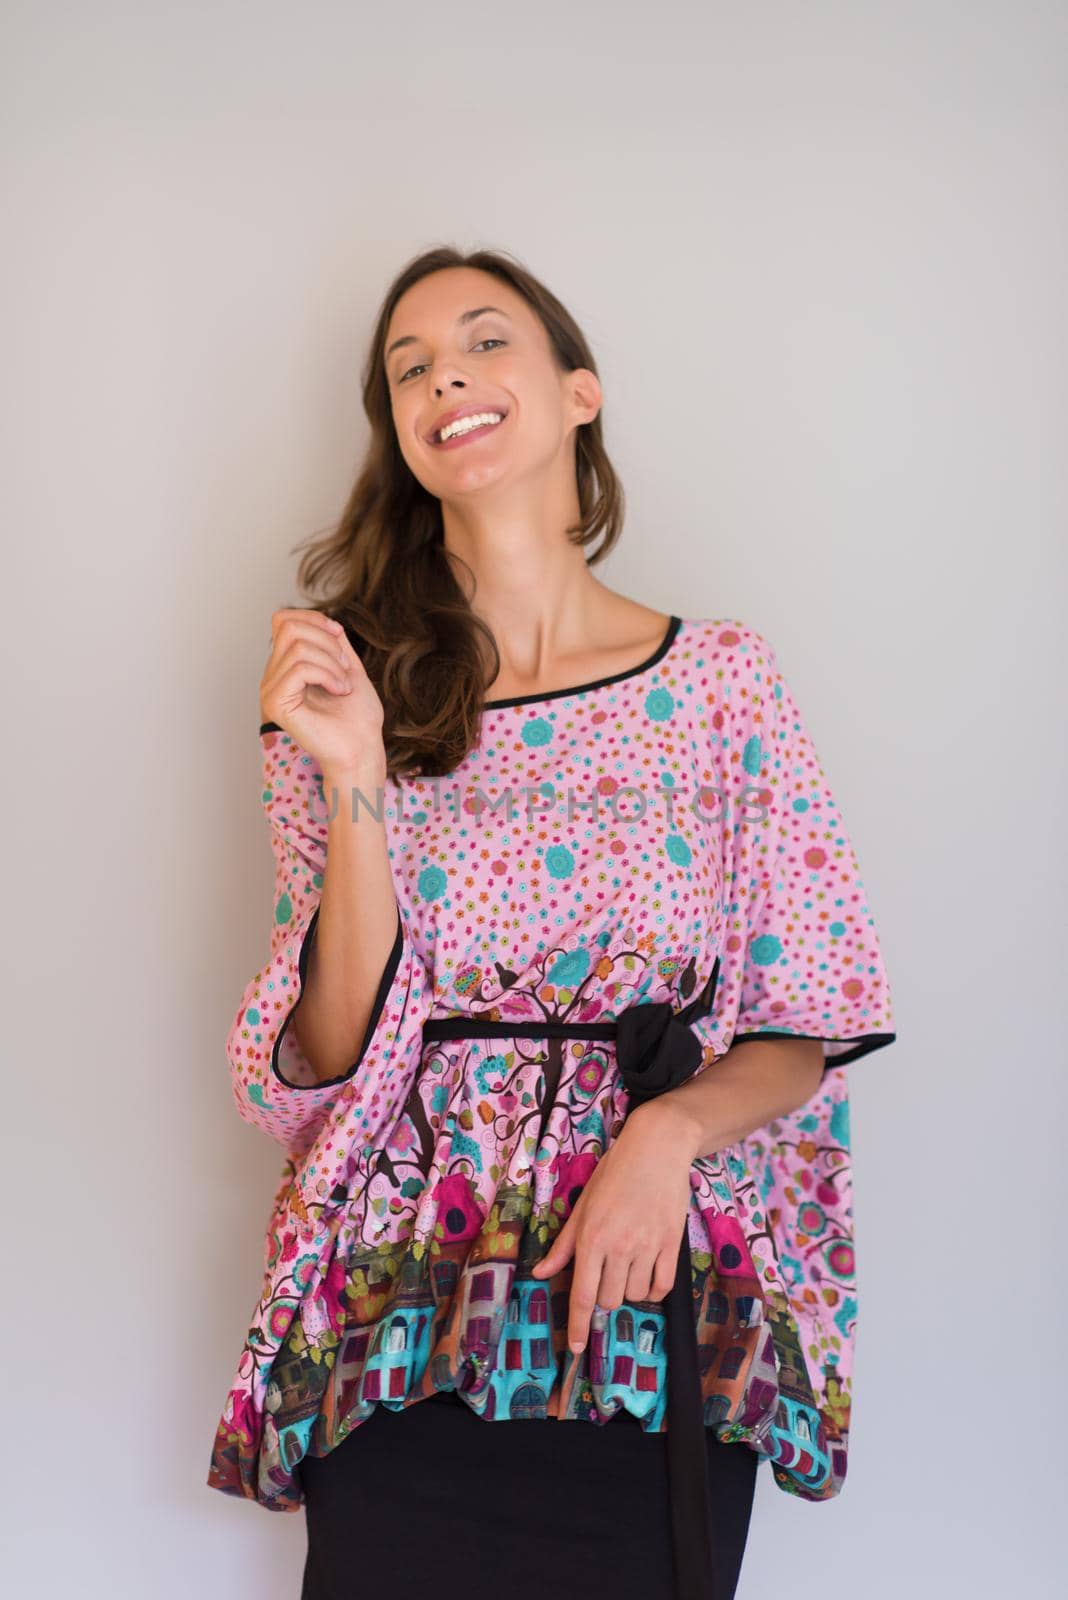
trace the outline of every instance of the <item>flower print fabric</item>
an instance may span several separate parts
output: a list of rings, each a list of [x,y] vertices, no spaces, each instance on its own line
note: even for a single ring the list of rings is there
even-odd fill
[[[277,867],[270,959],[246,988],[226,1045],[238,1112],[278,1142],[286,1157],[267,1228],[263,1287],[215,1435],[208,1484],[284,1512],[301,1506],[300,1459],[325,1455],[381,1405],[397,1410],[451,1388],[487,1423],[519,1418],[604,1423],[624,1407],[649,1430],[667,1430],[664,1303],[629,1301],[596,1317],[581,1355],[566,1348],[570,1263],[548,1282],[529,1276],[623,1126],[628,1102],[610,1041],[536,1033],[541,1024],[605,1023],[644,999],[685,1006],[720,964],[711,1009],[695,1020],[705,1071],[745,1039],[782,1033],[825,1041],[821,1085],[799,1110],[692,1164],[688,1227],[705,1423],[722,1441],[769,1458],[779,1488],[812,1501],[836,1495],[846,1474],[856,1313],[847,1063],[895,1039],[887,972],[853,848],[814,746],[768,640],[741,622],[673,617],[662,644],[641,667],[562,692],[485,702],[478,742],[448,777],[388,779],[380,794],[384,815],[398,905],[398,932],[356,1062],[340,1077],[318,1083],[288,1026],[304,982],[325,865],[327,798],[316,762],[274,724],[262,725],[263,795]],[[423,1037],[424,1023],[449,1017],[523,1026],[513,1037]]]

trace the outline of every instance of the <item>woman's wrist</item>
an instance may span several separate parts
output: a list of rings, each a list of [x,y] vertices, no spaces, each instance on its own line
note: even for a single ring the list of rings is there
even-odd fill
[[[674,1097],[674,1091],[669,1091],[636,1107],[629,1115],[624,1128],[629,1124],[639,1131],[653,1132],[663,1143],[670,1154],[675,1155],[688,1167],[700,1155],[704,1124],[685,1103]]]
[[[362,795],[367,805],[377,811],[379,790],[384,787],[387,775],[385,762],[367,761],[348,766],[324,768],[322,772],[324,797],[331,817],[335,815],[358,816],[357,796]]]

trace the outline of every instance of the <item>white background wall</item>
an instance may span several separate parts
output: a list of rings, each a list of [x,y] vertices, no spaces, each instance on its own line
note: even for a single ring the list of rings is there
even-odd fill
[[[437,241],[512,250],[564,298],[587,331],[602,369],[608,442],[628,492],[629,528],[605,580],[669,612],[744,618],[770,636],[807,717],[855,840],[886,949],[898,1012],[899,1042],[857,1065],[852,1083],[861,1316],[850,1471],[842,1496],[819,1506],[790,1499],[762,1476],[739,1598],[1054,1594],[1063,1542],[1064,1188],[1058,1174],[1064,1107],[1064,609],[1068,12],[1040,3],[668,5],[408,6],[49,3],[5,7],[2,273],[5,770],[5,1136],[11,1289],[3,1319],[5,1576],[14,1595],[297,1598],[304,1516],[276,1516],[205,1487],[211,1439],[260,1285],[260,1248],[280,1153],[232,1110],[222,1043],[241,992],[265,954],[272,866],[258,799],[257,688],[274,608],[299,597],[292,546],[338,514],[366,438],[357,377],[375,306],[402,260]]]

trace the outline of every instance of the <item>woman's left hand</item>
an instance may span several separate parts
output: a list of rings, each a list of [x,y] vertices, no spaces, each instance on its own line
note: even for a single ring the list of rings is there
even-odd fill
[[[594,1306],[611,1311],[624,1301],[663,1300],[674,1284],[680,1247],[692,1191],[690,1181],[691,1152],[675,1115],[658,1101],[650,1101],[630,1114],[614,1144],[603,1154],[548,1252],[532,1270],[540,1278],[558,1273],[574,1255],[575,1260],[569,1298],[568,1342],[572,1351],[581,1352],[587,1341]]]

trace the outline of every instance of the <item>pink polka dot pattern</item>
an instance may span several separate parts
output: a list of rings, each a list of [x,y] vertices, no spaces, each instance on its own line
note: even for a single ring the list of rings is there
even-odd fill
[[[327,805],[318,764],[283,732],[261,732],[263,760],[263,804],[269,823],[276,870],[269,962],[246,988],[227,1045],[233,1091],[241,1115],[280,1142],[294,1160],[304,1156],[324,1131],[344,1087],[349,1096],[356,1087],[355,1064],[342,1079],[319,1081],[301,1050],[296,1033],[286,1026],[299,998],[315,930],[326,860]],[[422,1024],[430,1009],[429,975],[398,915],[397,937],[384,973],[359,1067],[360,1104],[348,1109],[352,1131],[368,1137],[387,1133],[398,1113],[420,1051]]]
[[[245,988],[226,1045],[238,1113],[280,1144],[286,1159],[266,1232],[263,1288],[215,1436],[208,1484],[283,1512],[303,1504],[296,1467],[303,1454],[326,1455],[380,1404],[396,1409],[452,1388],[486,1421],[532,1416],[604,1423],[623,1406],[654,1431],[666,1428],[664,1313],[660,1301],[626,1302],[597,1319],[581,1357],[566,1349],[568,1267],[547,1281],[529,1276],[625,1122],[627,1099],[609,1042],[537,1031],[546,1025],[607,1022],[638,1000],[666,1000],[679,1010],[715,975],[712,1009],[694,1021],[707,1071],[744,1040],[781,1033],[824,1041],[821,1085],[800,1109],[691,1164],[688,1227],[706,1423],[721,1440],[768,1457],[779,1488],[810,1501],[836,1495],[846,1475],[856,1311],[847,1064],[895,1039],[887,972],[853,848],[815,748],[768,640],[739,621],[673,618],[661,647],[640,667],[554,694],[486,702],[478,743],[448,777],[385,784],[386,831],[398,904],[398,929],[358,1058],[339,1078],[319,1082],[288,1025],[305,979],[326,863],[327,818],[317,763],[280,729],[262,728],[263,797],[277,870],[268,961]],[[497,1038],[423,1038],[428,1019],[488,1018]]]

